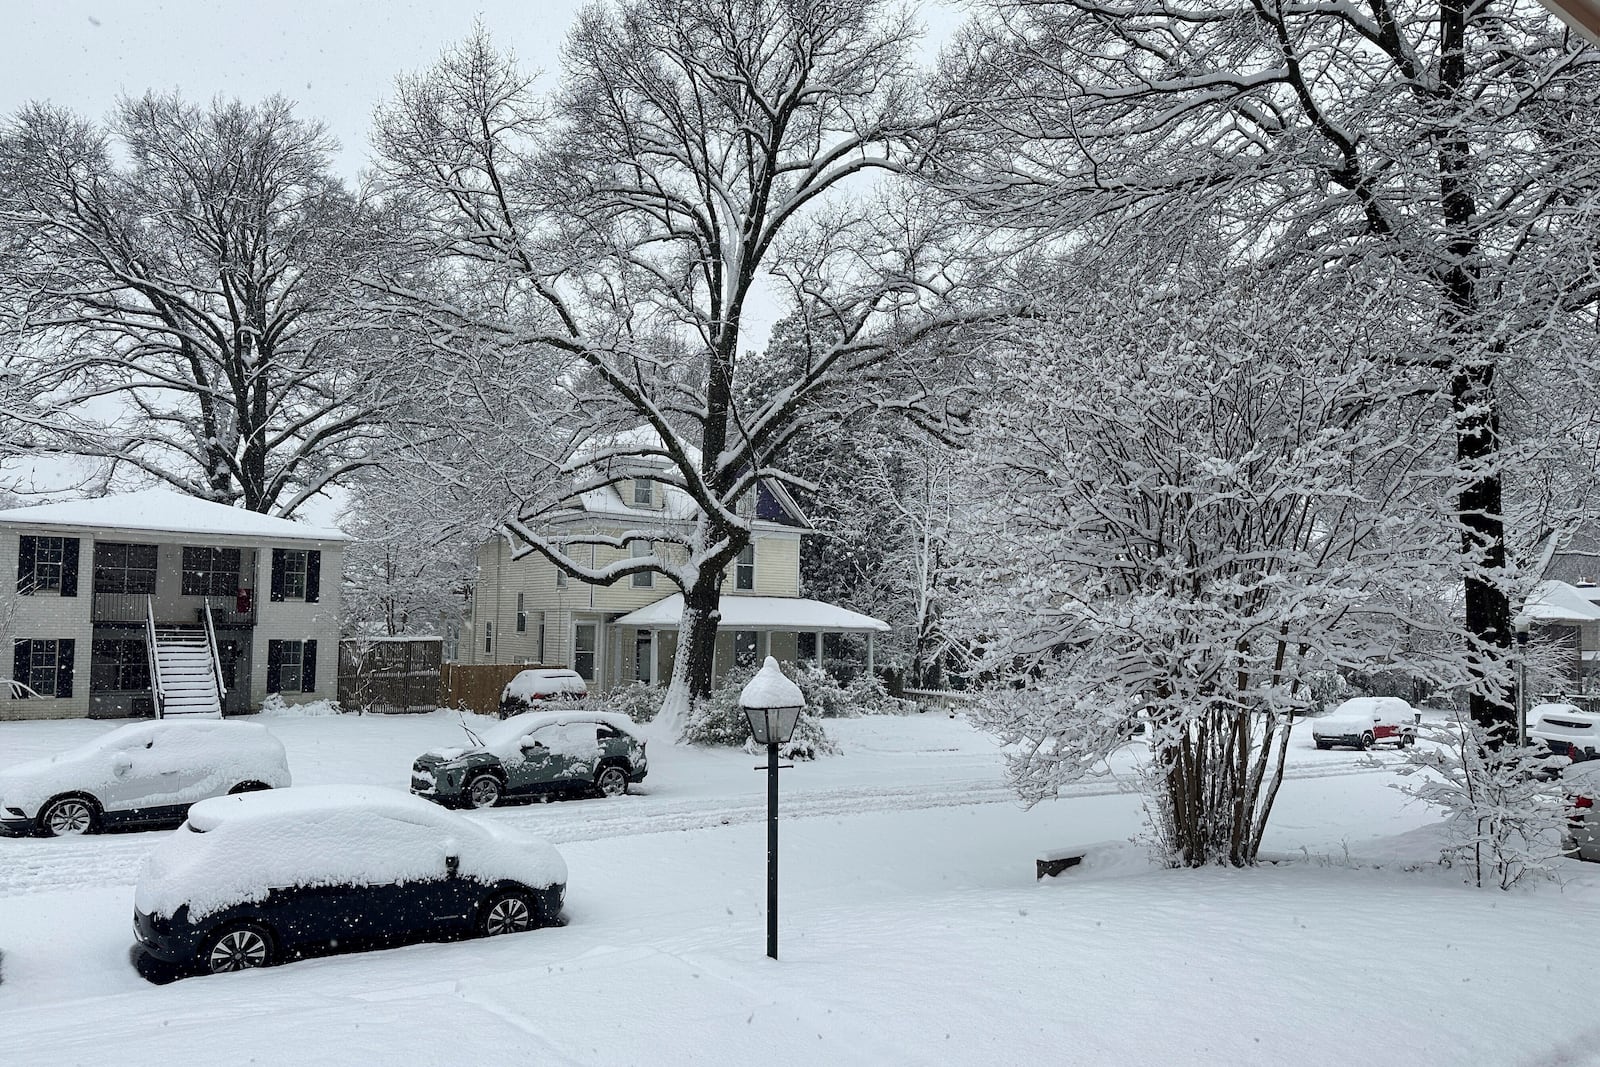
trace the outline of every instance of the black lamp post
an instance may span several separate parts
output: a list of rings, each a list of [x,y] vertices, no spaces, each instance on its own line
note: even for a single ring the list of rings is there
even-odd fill
[[[767,956],[777,960],[777,903],[779,746],[790,741],[805,703],[800,689],[782,673],[776,660],[769,656],[761,669],[741,692],[740,704],[748,719],[755,742],[767,747],[768,799]]]
[[[1513,621],[1518,649],[1518,658],[1517,713],[1518,717],[1517,742],[1519,748],[1527,746],[1526,734],[1529,705],[1526,692],[1527,680],[1527,645],[1529,637],[1530,621],[1526,616],[1519,616]]]

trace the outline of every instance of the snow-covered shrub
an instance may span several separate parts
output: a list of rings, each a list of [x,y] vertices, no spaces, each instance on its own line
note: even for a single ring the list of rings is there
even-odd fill
[[[336,700],[320,700],[297,704],[289,704],[279,693],[270,693],[263,702],[259,714],[270,717],[314,717],[343,714],[344,710]]]
[[[1551,756],[1540,746],[1518,747],[1510,743],[1491,749],[1487,732],[1459,712],[1451,724],[1419,726],[1419,739],[1429,743],[1408,748],[1406,764],[1397,772],[1411,780],[1397,786],[1403,793],[1442,809],[1446,820],[1447,843],[1440,859],[1446,866],[1462,866],[1476,887],[1491,883],[1505,890],[1525,878],[1549,878],[1562,851],[1560,837],[1565,812],[1560,781],[1548,780],[1540,773]]]
[[[709,697],[694,704],[680,737],[685,743],[715,746],[742,747],[751,752],[755,751],[747,716],[739,704],[740,693],[756,672],[753,667],[731,670]],[[792,740],[780,748],[781,758],[809,760],[839,752],[837,744],[825,731],[817,717],[809,707],[801,713]]]
[[[1302,283],[1227,268],[1223,259],[1197,255],[1177,267],[1155,246],[1155,260],[1141,264],[1135,247],[1116,260],[1062,264],[1057,294],[1045,278],[1035,306],[1051,315],[1019,339],[994,382],[968,451],[974,457],[953,523],[954,588],[944,629],[972,651],[972,674],[988,683],[972,717],[1005,744],[1011,782],[1027,802],[1053,797],[1064,784],[1101,772],[1142,722],[1147,728],[1151,822],[1163,861],[1182,866],[1253,864],[1282,779],[1291,718],[1309,707],[1308,678],[1382,664],[1439,685],[1459,682],[1471,667],[1457,642],[1416,642],[1413,633],[1455,633],[1441,589],[1457,574],[1459,535],[1446,480],[1433,466],[1455,431],[1415,381],[1416,365],[1392,361],[1394,316],[1350,274]]]
[[[659,712],[664,694],[662,689],[643,682],[635,682],[607,690],[602,697],[592,698],[588,702],[594,709],[625,714],[635,723],[646,723],[652,721]]]

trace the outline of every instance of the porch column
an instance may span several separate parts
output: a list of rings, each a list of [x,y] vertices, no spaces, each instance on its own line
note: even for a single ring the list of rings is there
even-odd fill
[[[820,670],[823,666],[823,640],[824,632],[818,629],[815,633],[815,657],[814,662],[816,667]]]
[[[866,637],[866,669],[869,677],[875,677],[874,670],[874,643],[875,633],[868,631]]]

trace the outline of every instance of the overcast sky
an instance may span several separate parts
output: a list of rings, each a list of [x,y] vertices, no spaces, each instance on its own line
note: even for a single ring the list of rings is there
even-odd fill
[[[255,102],[276,92],[296,102],[300,116],[322,120],[341,144],[339,171],[352,180],[366,161],[372,112],[391,91],[396,76],[429,67],[444,48],[470,34],[474,20],[480,17],[499,45],[513,50],[526,69],[544,70],[553,82],[562,41],[581,0],[253,0],[7,0],[0,5],[7,31],[0,35],[0,114],[11,114],[28,101],[49,100],[95,118],[106,116],[119,94],[174,90],[197,102],[221,94]],[[957,22],[957,14],[937,0],[921,4],[931,52]]]

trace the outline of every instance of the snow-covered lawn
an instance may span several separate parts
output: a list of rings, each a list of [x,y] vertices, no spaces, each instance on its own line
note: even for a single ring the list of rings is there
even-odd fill
[[[504,808],[474,816],[537,831],[558,843],[570,869],[567,927],[508,937],[321,958],[264,971],[149,986],[128,965],[133,877],[161,831],[72,840],[0,840],[0,1064],[361,1063],[813,1063],[1572,1063],[1600,1061],[1600,1025],[1585,1011],[1558,1011],[1564,993],[1587,990],[1600,937],[1600,880],[1591,866],[1570,864],[1565,885],[1508,894],[1464,888],[1450,871],[1402,869],[1432,856],[1431,813],[1405,800],[1355,752],[1316,752],[1301,729],[1267,847],[1311,858],[1249,872],[1152,870],[1125,841],[1140,828],[1139,801],[1112,778],[1026,812],[1008,798],[992,742],[956,719],[925,716],[829,722],[846,752],[784,773],[780,963],[764,959],[764,779],[748,754],[651,747],[651,773],[638,796]],[[404,785],[414,755],[463,737],[452,715],[259,718],[284,741],[297,782]],[[0,723],[0,766],[48,753],[107,729],[103,722]],[[1083,868],[1039,884],[1032,861],[1041,849],[1108,841]]]

